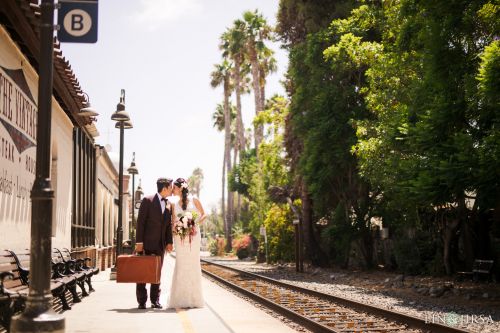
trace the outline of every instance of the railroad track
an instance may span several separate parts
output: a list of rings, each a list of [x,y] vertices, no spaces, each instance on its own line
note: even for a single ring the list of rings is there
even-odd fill
[[[421,319],[412,317],[405,314],[380,308],[339,297],[300,287],[287,283],[275,280],[264,276],[201,259],[203,273],[215,280],[267,307],[315,333],[350,332],[428,332],[445,333],[468,332],[464,330],[435,323],[427,323]]]

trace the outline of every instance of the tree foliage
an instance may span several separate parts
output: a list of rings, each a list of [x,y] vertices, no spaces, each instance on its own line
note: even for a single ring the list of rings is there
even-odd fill
[[[452,256],[470,267],[473,257],[489,257],[487,226],[499,201],[499,141],[498,127],[499,101],[498,22],[499,2],[494,0],[473,1],[459,0],[446,1],[414,0],[386,1],[310,1],[281,0],[278,31],[290,50],[290,59],[287,86],[291,99],[290,116],[287,122],[287,146],[297,178],[303,179],[313,203],[314,218],[326,217],[330,224],[322,233],[322,246],[331,258],[342,259],[354,241],[359,244],[368,265],[372,256],[368,235],[372,216],[381,217],[384,223],[400,230],[414,228],[422,230],[428,227],[441,234],[446,268],[450,273]],[[457,234],[463,247],[462,253],[449,254],[450,243]]]
[[[255,235],[259,235],[259,228],[264,224],[269,230],[270,243],[272,254],[271,260],[282,260],[291,258],[289,253],[293,245],[290,234],[292,226],[290,213],[284,205],[272,204],[266,189],[272,186],[284,186],[290,183],[288,162],[285,155],[283,139],[284,131],[284,125],[288,112],[288,102],[284,97],[275,95],[267,101],[265,110],[255,117],[254,121],[255,125],[265,127],[265,135],[257,152],[253,149],[242,154],[238,166],[234,168],[230,178],[230,189],[236,191],[245,196],[248,204],[249,214],[245,227]]]

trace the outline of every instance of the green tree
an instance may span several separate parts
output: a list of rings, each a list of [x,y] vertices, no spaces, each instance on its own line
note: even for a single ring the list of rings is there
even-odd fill
[[[223,51],[223,57],[229,57],[234,63],[232,74],[234,82],[234,86],[236,101],[236,121],[237,151],[241,151],[245,150],[246,146],[244,131],[244,125],[242,116],[241,101],[242,87],[244,79],[247,74],[245,70],[245,25],[243,21],[239,20],[235,20],[232,27],[227,29],[222,35],[220,39],[221,40],[219,48]]]
[[[268,239],[269,255],[270,262],[285,261],[291,262],[294,258],[294,228],[291,222],[293,218],[288,206],[282,205],[272,204],[268,210],[264,222]]]
[[[230,182],[230,188],[245,196],[248,202],[249,212],[249,221],[245,227],[257,236],[260,228],[263,224],[269,229],[269,241],[271,245],[272,260],[288,260],[293,252],[293,235],[292,220],[289,210],[286,205],[272,203],[267,192],[270,186],[288,186],[290,182],[289,171],[289,162],[285,156],[284,143],[284,130],[285,120],[288,114],[288,102],[284,97],[275,95],[267,101],[265,110],[255,117],[254,122],[265,129],[265,135],[257,152],[253,149],[246,152],[241,156],[240,163],[234,168]]]
[[[203,170],[199,167],[194,169],[191,175],[188,179],[188,184],[193,194],[199,197],[201,192],[202,184],[204,179]]]
[[[214,88],[218,87],[222,85],[224,98],[223,104],[224,114],[224,126],[225,130],[224,151],[224,159],[226,168],[223,171],[223,184],[225,183],[226,171],[228,176],[232,171],[231,150],[231,136],[232,132],[231,125],[231,112],[230,101],[229,101],[232,89],[231,75],[232,69],[232,65],[228,60],[224,59],[221,64],[216,64],[214,70],[211,74],[211,86]],[[231,249],[231,232],[233,224],[234,208],[234,199],[233,192],[228,191],[227,204],[227,210],[225,218],[226,244],[226,250],[228,253]]]
[[[213,127],[217,129],[220,133],[225,130],[225,119],[224,108],[223,104],[218,103],[216,109],[212,116],[213,123]],[[225,211],[225,207],[226,203],[225,199],[226,185],[226,152],[224,149],[223,153],[222,174],[222,179],[221,183],[222,187],[221,202],[221,213],[223,221],[226,221],[225,216],[226,216]],[[233,120],[236,116],[235,110],[233,106],[231,106],[231,117]]]
[[[243,13],[243,19],[241,22],[244,24],[242,28],[244,32],[245,50],[245,54],[250,64],[252,78],[252,82],[255,104],[255,114],[257,115],[263,110],[264,102],[264,96],[262,96],[262,87],[261,83],[263,79],[260,74],[262,58],[266,59],[272,56],[272,52],[265,45],[265,41],[269,40],[271,35],[272,29],[262,14],[257,11],[247,11]],[[254,128],[254,137],[256,150],[258,148],[263,136],[263,127],[256,125]],[[261,58],[259,63],[259,57]]]
[[[321,247],[320,231],[315,223],[315,218],[322,216],[323,212],[317,210],[313,196],[317,195],[322,200],[321,194],[310,188],[310,181],[306,179],[306,173],[304,172],[305,136],[314,135],[315,129],[311,126],[307,128],[300,126],[303,120],[309,120],[311,106],[319,110],[322,103],[328,101],[327,95],[330,83],[333,79],[323,57],[323,50],[332,43],[324,39],[324,32],[332,20],[339,17],[346,17],[353,6],[354,1],[335,1],[313,0],[306,3],[298,0],[281,0],[278,15],[278,21],[277,32],[281,40],[289,51],[289,63],[287,77],[285,85],[291,100],[290,112],[285,125],[286,130],[285,137],[286,150],[291,163],[291,171],[294,176],[293,183],[295,188],[294,192],[300,194],[302,221],[302,231],[306,257],[316,265],[325,265],[328,259]],[[330,145],[321,149],[325,151],[330,150]],[[321,155],[315,155],[319,160]],[[326,169],[331,167],[327,164]],[[319,125],[321,120],[317,119]]]
[[[482,176],[496,175],[489,166],[496,167],[494,159],[481,165],[481,150],[494,122],[486,102],[477,88],[482,76],[478,74],[482,54],[495,35],[495,24],[491,18],[499,9],[490,1],[452,1],[444,3],[407,1],[389,3],[381,7],[364,5],[353,12],[352,21],[362,19],[363,24],[349,25],[347,21],[337,22],[335,26],[343,31],[342,40],[350,39],[354,46],[346,59],[353,63],[365,59],[367,83],[359,89],[367,104],[372,116],[356,122],[358,142],[353,150],[359,158],[361,174],[375,187],[382,191],[386,208],[392,207],[391,211],[404,221],[420,224],[434,214],[435,230],[440,231],[443,242],[444,265],[449,275],[453,270],[452,258],[459,254],[451,254],[451,242],[459,233],[465,265],[470,268],[480,246],[472,240],[479,236],[478,231],[483,229],[481,218],[492,206],[491,201],[498,200],[498,192],[484,189],[481,185],[486,183]],[[375,42],[364,31],[379,34]],[[467,207],[470,198],[476,199],[473,207]],[[340,43],[331,48],[332,57]],[[494,145],[487,148],[494,151]]]
[[[296,188],[301,193],[304,237],[307,255],[318,265],[324,256],[318,244],[323,244],[331,258],[347,256],[353,239],[358,242],[368,265],[371,257],[370,232],[371,216],[381,216],[386,224],[393,225],[401,230],[417,228],[435,245],[428,228],[440,234],[445,268],[449,274],[454,268],[453,261],[461,258],[470,270],[474,257],[490,257],[488,226],[499,199],[498,69],[499,1],[477,1],[455,0],[443,2],[408,0],[386,2],[370,1],[315,1],[281,0],[278,16],[278,33],[290,52],[286,88],[291,98],[290,113],[287,119],[285,141]],[[319,240],[319,231],[312,221],[326,217],[330,223]],[[451,242],[456,240],[458,234],[461,250],[451,253]]]

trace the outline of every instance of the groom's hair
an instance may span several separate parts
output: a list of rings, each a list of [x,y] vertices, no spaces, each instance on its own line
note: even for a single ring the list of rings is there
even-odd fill
[[[158,193],[162,191],[164,189],[162,188],[168,187],[170,186],[173,180],[169,178],[159,178],[156,183],[157,185],[157,187]]]

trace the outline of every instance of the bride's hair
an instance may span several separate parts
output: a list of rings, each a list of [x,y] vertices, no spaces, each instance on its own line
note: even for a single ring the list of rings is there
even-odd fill
[[[187,197],[189,193],[188,185],[187,181],[183,178],[178,178],[174,183],[174,185],[181,189],[182,193],[182,209],[185,210],[187,209]]]

